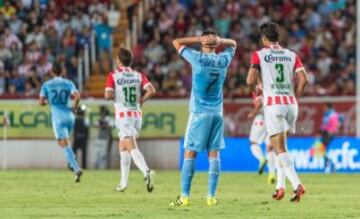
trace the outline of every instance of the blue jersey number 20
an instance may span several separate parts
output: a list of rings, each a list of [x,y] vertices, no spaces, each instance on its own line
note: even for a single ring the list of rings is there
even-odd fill
[[[66,105],[69,97],[69,92],[66,90],[51,90],[51,92],[53,95],[51,101],[52,104],[55,105]]]

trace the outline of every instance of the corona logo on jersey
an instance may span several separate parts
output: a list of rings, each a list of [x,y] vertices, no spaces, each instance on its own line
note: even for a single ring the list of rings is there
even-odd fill
[[[274,62],[283,62],[287,61],[290,62],[292,61],[290,57],[286,56],[273,56],[273,54],[268,54],[270,55],[265,55],[264,58],[265,61],[269,63]]]

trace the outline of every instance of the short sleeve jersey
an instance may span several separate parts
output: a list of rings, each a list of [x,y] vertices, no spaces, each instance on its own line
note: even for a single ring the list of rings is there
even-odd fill
[[[78,92],[74,83],[70,80],[60,77],[56,77],[44,83],[41,87],[40,92],[40,96],[45,97],[48,101],[49,104],[51,108],[53,120],[59,113],[69,112],[73,112],[70,105],[71,101],[71,97],[74,93]]]
[[[287,96],[294,97],[294,74],[304,69],[302,62],[297,54],[287,49],[283,48],[277,44],[271,47],[262,49],[253,53],[250,61],[252,66],[259,68],[261,75],[263,86],[263,97],[265,100],[269,97],[282,96]]]
[[[189,108],[189,112],[210,112],[214,113],[223,111],[223,86],[226,76],[228,68],[235,52],[235,48],[231,47],[226,48],[223,52],[217,54],[215,53],[204,53],[184,46],[179,49],[180,55],[188,62],[190,63],[192,70],[192,87]]]
[[[129,67],[121,67],[109,73],[106,84],[105,90],[109,90],[114,91],[115,98],[114,100],[115,110],[118,112],[132,111],[137,110],[135,111],[140,111],[140,102],[141,94],[142,90],[146,88],[150,83],[145,74],[139,72]]]

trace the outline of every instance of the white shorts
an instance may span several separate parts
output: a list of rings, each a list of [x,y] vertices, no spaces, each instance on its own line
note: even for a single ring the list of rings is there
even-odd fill
[[[124,117],[122,118],[116,118],[115,124],[117,129],[120,140],[124,140],[126,136],[127,137],[133,137],[137,138],[140,134],[142,122],[142,117]]]
[[[295,104],[291,105],[280,105],[264,106],[264,110],[266,129],[270,137],[271,136],[281,133],[286,132],[293,134],[295,133],[296,123],[296,122],[298,115],[298,106]]]
[[[270,140],[268,135],[267,134],[265,123],[264,115],[261,113],[259,114],[257,114],[254,119],[251,128],[249,138],[251,143],[255,143],[259,145],[260,145],[265,142],[267,145],[270,144]]]

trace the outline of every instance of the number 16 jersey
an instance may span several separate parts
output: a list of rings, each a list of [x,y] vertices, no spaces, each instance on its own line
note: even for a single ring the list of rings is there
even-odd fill
[[[109,74],[107,79],[106,86],[105,90],[109,90],[114,91],[114,104],[117,116],[123,117],[128,116],[125,114],[134,112],[136,113],[141,112],[140,107],[140,102],[142,90],[146,88],[150,83],[145,75],[129,67],[120,67]],[[141,115],[130,115],[136,117]]]

